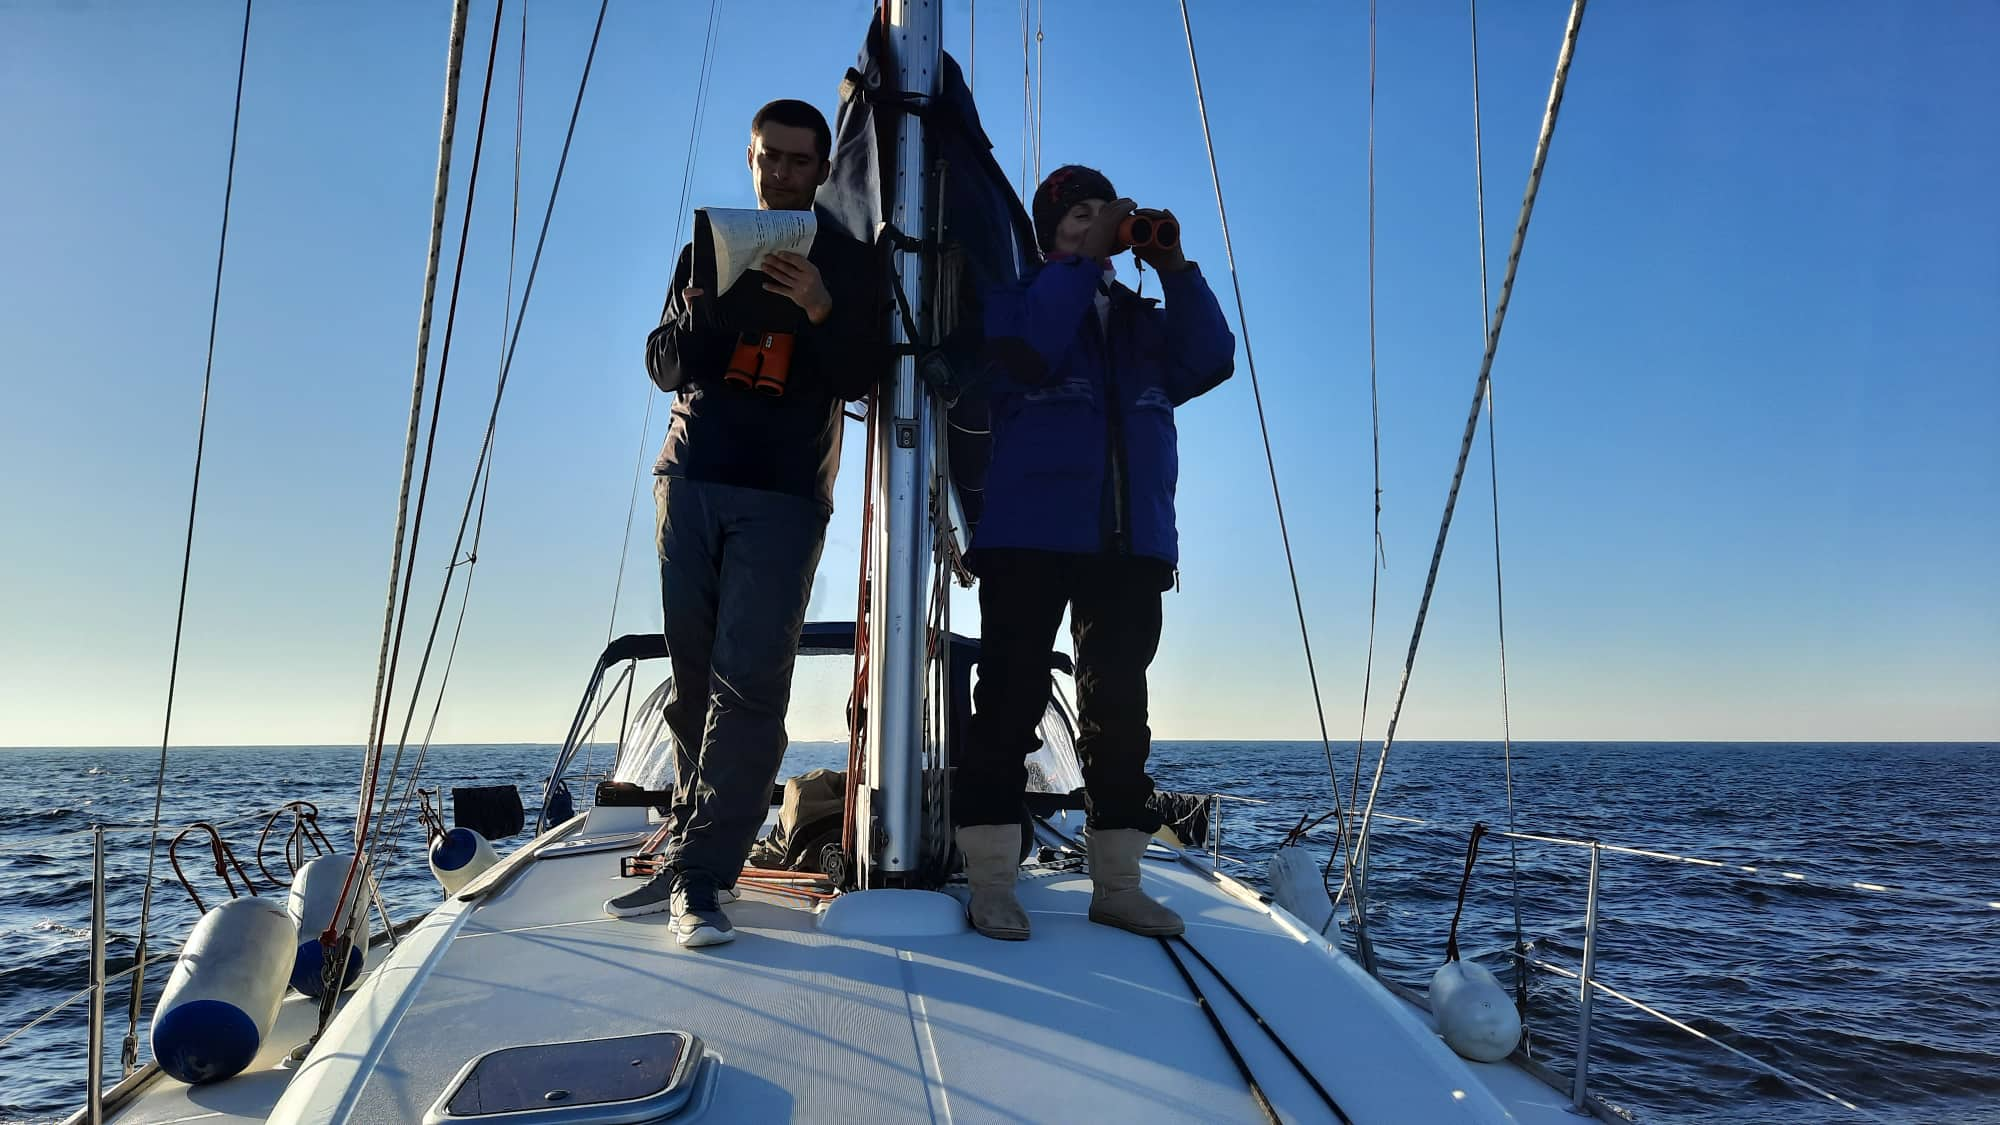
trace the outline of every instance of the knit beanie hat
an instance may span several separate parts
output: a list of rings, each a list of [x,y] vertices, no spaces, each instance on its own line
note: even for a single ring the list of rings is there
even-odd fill
[[[1058,227],[1069,210],[1078,203],[1090,199],[1100,199],[1109,202],[1118,198],[1110,180],[1099,171],[1080,165],[1067,165],[1053,171],[1035,192],[1032,209],[1032,216],[1040,249],[1045,253],[1049,251]]]

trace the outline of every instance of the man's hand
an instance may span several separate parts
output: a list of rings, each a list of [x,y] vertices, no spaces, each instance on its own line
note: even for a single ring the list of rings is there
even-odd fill
[[[1080,256],[1095,260],[1108,258],[1119,251],[1118,228],[1123,219],[1136,209],[1136,203],[1128,198],[1121,198],[1110,203],[1101,208],[1085,233],[1079,247]]]
[[[705,295],[705,290],[697,286],[690,285],[680,290],[679,297],[681,303],[679,315],[687,326],[698,331],[713,329],[714,309],[703,309],[697,302]]]
[[[1173,248],[1162,248],[1157,246],[1135,247],[1133,251],[1135,257],[1161,273],[1173,273],[1185,269],[1188,263],[1184,252],[1177,239]],[[1171,221],[1179,228],[1179,222],[1170,210],[1147,213],[1157,221]]]
[[[817,267],[806,258],[795,253],[779,251],[767,255],[761,268],[772,280],[764,285],[764,290],[786,296],[805,312],[810,322],[815,325],[823,324],[831,313],[833,302]]]

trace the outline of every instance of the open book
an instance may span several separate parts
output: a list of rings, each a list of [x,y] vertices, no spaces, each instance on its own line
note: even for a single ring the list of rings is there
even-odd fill
[[[816,215],[810,211],[702,208],[695,211],[693,284],[718,297],[727,292],[747,271],[760,269],[768,253],[784,251],[807,256],[817,233]]]

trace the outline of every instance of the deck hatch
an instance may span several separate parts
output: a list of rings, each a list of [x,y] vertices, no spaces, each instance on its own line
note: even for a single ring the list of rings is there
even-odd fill
[[[597,1039],[514,1046],[489,1051],[473,1059],[460,1072],[425,1119],[431,1124],[466,1121],[523,1123],[592,1123],[596,1125],[655,1121],[684,1109],[696,1086],[695,1078],[703,1052],[700,1039],[684,1031],[666,1031]]]

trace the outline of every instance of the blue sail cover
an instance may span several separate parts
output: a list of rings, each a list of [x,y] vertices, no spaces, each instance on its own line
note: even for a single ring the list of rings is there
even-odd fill
[[[1028,214],[996,160],[959,65],[943,54],[937,94],[929,98],[904,94],[879,21],[872,23],[858,62],[843,79],[836,125],[832,176],[817,200],[853,236],[865,242],[884,243],[884,221],[894,210],[897,129],[905,112],[922,118],[930,170],[926,191],[932,230],[897,232],[912,239],[937,235],[934,275],[925,293],[905,291],[911,309],[932,308],[944,337],[937,348],[921,348],[919,368],[932,389],[950,403],[948,458],[968,542],[978,520],[991,443],[983,357],[981,294],[993,287],[1016,283],[1027,264],[1039,259]]]

